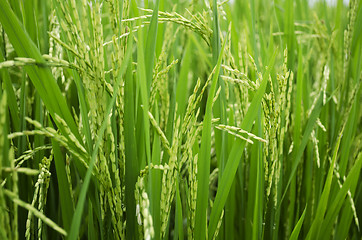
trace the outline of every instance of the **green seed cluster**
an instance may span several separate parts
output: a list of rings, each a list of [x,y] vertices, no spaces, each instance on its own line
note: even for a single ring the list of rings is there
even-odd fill
[[[47,195],[51,174],[49,171],[50,165],[52,161],[53,157],[51,155],[48,159],[44,157],[42,161],[39,165],[40,172],[38,176],[38,179],[35,184],[33,189],[35,189],[31,205],[30,206],[35,207],[37,201],[39,203],[37,208],[40,213],[44,214],[44,206],[46,205]],[[26,225],[26,231],[25,235],[26,239],[33,239],[37,237],[38,239],[42,239],[43,225],[42,221],[39,217],[37,224],[34,223],[33,218],[33,212],[29,210]],[[35,226],[37,226],[37,231],[35,231]]]
[[[153,222],[152,217],[150,213],[149,207],[150,205],[148,195],[145,190],[145,188],[144,177],[139,177],[137,183],[136,182],[135,196],[137,200],[137,208],[136,213],[138,220],[138,224],[143,226],[144,227],[140,229],[141,234],[143,231],[143,235],[144,239],[151,240],[154,236]]]
[[[18,233],[11,231],[10,232],[11,227],[10,222],[9,215],[7,212],[6,201],[3,190],[3,184],[5,184],[5,180],[4,182],[2,175],[2,171],[0,171],[0,185],[1,183],[0,192],[0,234],[1,238],[5,239],[8,238],[14,238],[16,237]],[[0,136],[4,136],[4,127],[6,120],[6,116],[7,96],[6,91],[2,94],[0,102]],[[3,169],[3,158],[5,157],[3,153],[4,153],[4,139],[0,139],[0,169]],[[12,224],[14,223],[13,221]]]
[[[172,141],[172,145],[170,149],[170,158],[168,163],[169,169],[164,171],[162,177],[162,183],[163,187],[161,193],[161,200],[160,204],[161,208],[161,237],[163,238],[166,233],[166,229],[172,202],[175,194],[175,182],[177,178],[178,172],[178,167],[179,161],[178,163],[179,140],[180,137],[179,132],[180,122],[180,118],[178,118],[175,124],[174,129],[174,133]]]

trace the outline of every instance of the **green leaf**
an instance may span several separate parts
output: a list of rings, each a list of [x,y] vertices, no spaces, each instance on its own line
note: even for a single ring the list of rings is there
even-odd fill
[[[71,197],[71,191],[70,193],[71,186],[69,186],[67,177],[65,169],[65,162],[64,157],[61,152],[59,145],[53,138],[52,140],[52,145],[53,149],[55,166],[56,170],[56,175],[58,182],[59,193],[59,198],[63,224],[66,231],[69,231],[71,224],[74,211],[74,205],[73,201]]]
[[[127,68],[125,79],[125,95],[124,118],[124,129],[125,151],[125,202],[127,218],[126,227],[126,232],[136,232],[136,218],[134,213],[136,212],[136,207],[134,193],[135,186],[137,178],[139,172],[139,168],[136,145],[135,126],[135,113],[134,80],[132,74],[133,69],[131,66]],[[131,239],[131,234],[127,234],[127,239]]]
[[[223,175],[219,181],[218,190],[215,198],[213,207],[211,211],[210,218],[209,228],[208,233],[209,239],[212,239],[215,233],[216,228],[227,198],[229,192],[238,167],[246,142],[241,140],[242,139],[237,138],[233,145],[226,164]],[[253,123],[258,113],[258,109],[260,108],[260,104],[266,89],[268,81],[269,74],[271,69],[273,68],[276,55],[276,51],[271,59],[270,59],[267,71],[263,75],[263,80],[260,85],[259,89],[257,91],[241,124],[241,129],[248,131],[250,131],[253,125]]]
[[[302,215],[295,226],[293,230],[289,240],[298,240],[298,238],[301,228],[302,227],[305,216],[306,210],[307,210],[307,206],[306,206],[302,214]]]
[[[176,93],[177,111],[177,115],[182,117],[183,119],[183,117],[187,102],[188,90],[188,75],[190,72],[190,68],[192,60],[192,49],[193,49],[191,40],[189,40],[186,45],[185,50],[183,57],[179,75],[176,88]]]
[[[346,202],[346,197],[348,193],[348,192],[353,184],[358,183],[358,180],[361,172],[362,164],[362,152],[360,152],[355,162],[341,188],[340,189],[329,206],[327,212],[320,230],[319,231],[319,236],[327,236],[330,232],[333,227],[334,224],[340,210],[344,202]],[[339,223],[343,225],[343,222]]]
[[[280,202],[277,204],[280,205],[276,208],[279,208],[287,192],[289,186],[292,180],[293,179],[299,164],[305,148],[309,140],[310,134],[311,134],[323,106],[323,92],[320,92],[319,97],[311,113],[304,132],[302,140],[300,145],[296,147],[292,154],[295,154],[294,162],[293,163],[292,170],[287,183],[282,197]]]
[[[7,101],[9,108],[12,121],[14,130],[16,131],[20,131],[20,123],[19,112],[16,99],[15,94],[10,77],[9,73],[7,69],[1,69],[0,71],[0,75],[4,82],[4,86],[6,90],[7,94]],[[5,60],[2,51],[0,51],[0,62],[6,61]]]
[[[197,165],[198,172],[197,173],[197,196],[196,205],[195,228],[195,239],[206,239],[206,226],[208,202],[209,190],[210,161],[211,145],[211,128],[212,110],[212,106],[214,95],[216,91],[217,82],[224,50],[226,41],[225,41],[220,53],[215,72],[212,81],[207,101],[205,115],[203,125],[201,143],[199,158]]]
[[[150,90],[152,80],[154,64],[155,52],[157,36],[158,22],[158,20],[159,0],[156,0],[155,6],[153,10],[153,13],[151,18],[149,27],[148,32],[146,45],[145,60],[147,84],[147,88],[149,92]]]
[[[316,239],[324,217],[328,205],[328,201],[332,183],[333,173],[334,170],[338,152],[344,128],[342,128],[336,144],[334,150],[332,161],[330,165],[327,177],[325,181],[325,185],[321,196],[318,205],[314,219],[314,220],[308,233],[307,238],[308,239]]]

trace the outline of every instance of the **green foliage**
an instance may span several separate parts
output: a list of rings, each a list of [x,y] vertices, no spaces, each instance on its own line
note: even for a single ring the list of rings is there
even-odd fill
[[[190,1],[88,0],[17,1],[1,0],[0,8],[0,239],[256,239],[357,239],[361,238],[362,186],[360,179],[362,164],[362,113],[361,104],[362,58],[361,47],[362,1],[351,0],[348,7],[340,0],[334,6],[322,1],[312,5],[300,0],[254,1]]]

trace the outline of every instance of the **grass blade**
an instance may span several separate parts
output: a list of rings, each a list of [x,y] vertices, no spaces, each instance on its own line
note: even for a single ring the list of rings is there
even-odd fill
[[[134,191],[137,178],[139,171],[139,160],[137,157],[136,141],[135,130],[135,111],[134,113],[135,106],[134,99],[135,101],[134,92],[134,80],[132,74],[132,69],[130,66],[127,70],[125,78],[125,106],[124,119],[125,159],[125,201],[127,218],[126,229],[126,233],[136,232],[136,220],[135,216],[136,208],[134,196]],[[126,234],[127,239],[131,239],[131,234]]]
[[[295,155],[294,161],[291,172],[282,197],[278,207],[279,208],[287,192],[289,186],[295,174],[299,164],[305,148],[309,139],[310,135],[312,131],[323,106],[323,93],[321,92],[317,101],[311,113],[305,130],[303,136],[300,146],[298,146],[297,151],[296,149],[294,153]]]
[[[290,240],[297,240],[298,238],[299,232],[300,234],[301,227],[302,227],[306,212],[307,208],[306,206],[300,218],[294,228],[290,237]]]
[[[192,52],[192,43],[190,39],[186,45],[186,46],[182,61],[179,77],[176,88],[176,97],[178,116],[181,116],[182,119],[183,117],[186,106],[188,93],[188,75],[190,71]]]
[[[11,117],[13,123],[13,127],[15,131],[20,131],[20,124],[19,111],[16,103],[16,99],[14,90],[12,84],[9,73],[8,73],[7,69],[0,69],[1,77],[2,78],[4,82],[4,86],[6,90],[8,99],[7,101],[9,106]],[[2,51],[0,51],[0,62],[6,61],[5,60]]]
[[[64,227],[65,230],[69,232],[72,220],[72,219],[74,212],[74,205],[73,200],[72,200],[70,191],[71,187],[69,186],[68,181],[66,174],[65,167],[65,162],[58,143],[54,140],[52,140],[52,143],[54,155],[54,159],[56,170],[56,174],[58,182],[59,192],[59,198],[61,209],[62,216],[62,220]]]
[[[206,218],[208,202],[209,190],[210,161],[211,143],[211,130],[212,108],[212,104],[215,92],[216,92],[217,81],[218,77],[224,50],[225,46],[225,41],[224,45],[221,50],[214,75],[212,81],[207,101],[205,116],[203,124],[201,144],[200,151],[200,157],[197,163],[197,167],[198,171],[197,176],[198,185],[197,190],[196,213],[195,226],[195,239],[206,239],[206,224],[207,226]]]
[[[212,210],[211,210],[209,227],[208,234],[210,240],[213,237],[217,226],[218,221],[221,215],[222,210],[224,207],[229,191],[238,167],[246,142],[241,140],[242,139],[237,138],[233,145],[226,164],[222,178],[220,180],[217,192]],[[276,51],[273,56],[270,60],[267,70],[263,76],[263,80],[260,85],[260,86],[255,95],[247,113],[246,114],[241,124],[240,128],[245,130],[250,131],[253,125],[254,119],[256,118],[258,111],[255,110],[260,108],[260,104],[266,89],[268,81],[269,74],[271,69],[273,68],[276,55]]]
[[[362,153],[360,152],[344,183],[334,199],[328,208],[328,210],[327,214],[324,219],[323,225],[319,231],[319,236],[325,236],[329,233],[342,206],[345,201],[346,196],[352,185],[358,183],[358,181],[360,173],[362,166]]]
[[[157,36],[158,22],[158,20],[159,0],[156,0],[152,15],[150,22],[150,26],[149,26],[146,45],[145,60],[146,73],[147,83],[147,90],[150,91],[151,83],[152,83],[152,79],[154,64],[155,53]]]

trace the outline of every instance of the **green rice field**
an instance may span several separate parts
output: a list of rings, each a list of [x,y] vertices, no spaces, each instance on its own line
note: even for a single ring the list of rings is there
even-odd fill
[[[362,0],[313,1],[301,0],[75,0],[0,0],[0,239],[71,239],[125,239],[129,240],[208,239],[335,239],[361,240],[362,201]]]

